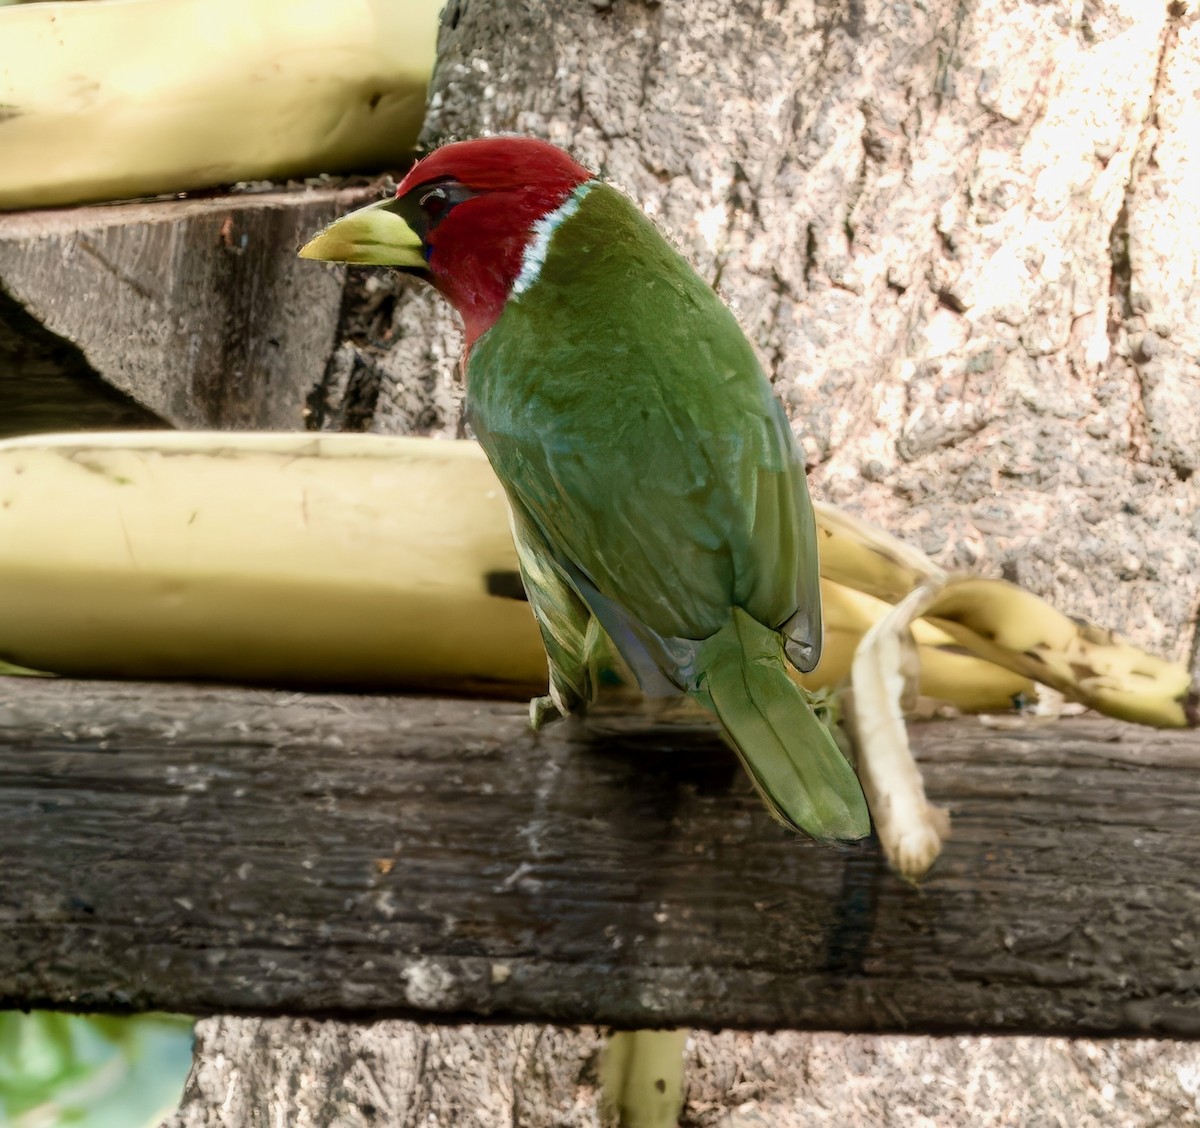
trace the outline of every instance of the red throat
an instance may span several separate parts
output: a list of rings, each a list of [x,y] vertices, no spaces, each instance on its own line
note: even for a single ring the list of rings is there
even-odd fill
[[[401,196],[422,184],[450,178],[479,194],[456,206],[427,236],[429,269],[434,284],[458,311],[465,325],[467,349],[498,319],[522,267],[524,250],[534,236],[533,224],[562,205],[575,188],[593,178],[591,173],[553,145],[530,138],[498,137],[448,144],[416,164],[400,184],[396,195]]]

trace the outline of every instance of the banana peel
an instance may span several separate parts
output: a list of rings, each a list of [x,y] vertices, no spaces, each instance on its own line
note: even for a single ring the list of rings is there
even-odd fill
[[[1003,668],[1013,692],[1013,699],[1034,702],[1043,687],[1118,719],[1162,727],[1186,727],[1198,724],[1196,693],[1187,667],[1146,653],[1108,630],[1066,616],[1035,595],[1005,581],[945,573],[930,560],[889,533],[821,503],[816,506],[823,584],[836,580],[882,602],[882,613],[870,624],[853,652],[845,712],[855,748],[858,772],[882,848],[896,872],[913,882],[925,875],[951,831],[949,813],[928,801],[921,773],[912,754],[905,722],[919,677],[922,693],[947,661],[952,664],[951,680],[933,691],[953,701],[960,686],[999,687]],[[981,669],[953,668],[966,657],[989,665]]]
[[[940,580],[935,576],[918,584],[869,628],[855,652],[845,710],[856,754],[857,771],[880,842],[894,870],[914,882],[932,866],[950,832],[949,813],[927,801],[923,779],[911,751],[904,716],[910,702],[918,660],[911,628],[935,597]]]
[[[921,617],[906,626],[916,647],[915,690],[930,711],[944,704],[967,714],[1011,711],[1015,701],[1034,700],[1038,690],[1032,678],[1006,669],[1004,665],[978,657],[949,632]],[[849,683],[855,656],[867,633],[888,614],[893,604],[822,574],[821,583],[824,640],[821,661],[811,674],[796,674],[796,680],[811,692]],[[843,581],[849,577],[845,570],[840,571]]]
[[[897,604],[922,585],[935,593],[913,625],[921,641],[921,629],[936,628],[942,654],[950,654],[955,643],[963,651],[1027,679],[1031,685],[1049,685],[1071,699],[1119,719],[1163,727],[1191,727],[1197,723],[1191,678],[1186,666],[1148,654],[1110,630],[1062,614],[1038,596],[1007,581],[968,575],[948,575],[915,549],[877,527],[823,503],[815,503],[823,576],[888,604]]]

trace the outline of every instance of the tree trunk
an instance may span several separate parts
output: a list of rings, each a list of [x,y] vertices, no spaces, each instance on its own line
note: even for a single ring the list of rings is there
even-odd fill
[[[1195,1044],[1149,1040],[1090,1042],[1060,1038],[886,1037],[786,1032],[773,1034],[726,1031],[692,1036],[685,1051],[686,1128],[965,1128],[1011,1128],[1063,1124],[1076,1128],[1194,1127],[1200,1123],[1195,1084],[1199,1056]],[[609,1128],[613,1122],[597,1105],[601,1031],[527,1025],[511,1027],[424,1026],[395,1019],[366,1025],[293,1019],[214,1019],[199,1023],[197,1057],[184,1106],[163,1128],[567,1128]]]
[[[561,144],[632,194],[730,301],[765,360],[804,440],[817,492],[909,539],[944,565],[1015,578],[1066,610],[1123,630],[1145,646],[1181,658],[1193,649],[1200,579],[1200,263],[1200,30],[1195,3],[1122,0],[1023,5],[999,0],[838,0],[819,2],[452,0],[445,12],[424,143],[497,131],[534,133]],[[392,389],[375,419],[378,429],[454,429],[456,332],[440,300],[403,280],[392,326],[399,348],[377,365]],[[442,373],[437,395],[429,389],[429,364]]]

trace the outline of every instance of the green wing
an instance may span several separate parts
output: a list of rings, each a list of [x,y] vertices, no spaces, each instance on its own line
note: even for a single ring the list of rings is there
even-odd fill
[[[682,690],[691,687],[696,644],[727,624],[731,606],[740,606],[761,623],[786,632],[791,660],[805,670],[815,665],[821,645],[815,529],[802,464],[784,415],[733,315],[628,200],[609,187],[595,184],[553,235],[539,280],[510,302],[498,323],[474,344],[468,367],[470,420],[509,494],[533,555],[550,560],[601,623],[645,685],[655,667]]]
[[[589,609],[572,586],[544,542],[540,533],[525,516],[519,500],[510,501],[511,526],[525,589],[542,636],[548,659],[551,701],[562,715],[584,710],[594,700],[597,684],[597,673],[593,659],[596,648],[594,620]],[[540,727],[544,707],[535,703],[533,715],[535,727]]]

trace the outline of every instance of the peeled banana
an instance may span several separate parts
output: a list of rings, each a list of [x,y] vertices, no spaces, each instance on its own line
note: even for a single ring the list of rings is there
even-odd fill
[[[1121,719],[1163,727],[1188,727],[1198,724],[1195,693],[1186,666],[1150,655],[1109,630],[1062,614],[1036,595],[1004,581],[965,575],[948,575],[921,553],[879,528],[824,504],[815,504],[823,577],[895,605],[923,584],[930,598],[912,628],[920,641],[929,639],[921,626],[938,628],[939,651],[948,658],[956,648],[1028,679],[1030,691],[1038,684],[1051,686],[1069,698]],[[924,647],[920,653],[923,676],[926,662]],[[1013,682],[1014,692],[1027,693]]]
[[[172,192],[245,180],[394,166],[411,154],[423,119],[425,93],[435,54],[437,19],[442,0],[98,0],[21,5],[0,9],[0,209],[26,208]]]
[[[1015,701],[1032,700],[1036,693],[1035,683],[1028,677],[975,655],[946,631],[923,618],[911,623],[911,634],[916,645],[918,669],[915,688],[921,698],[954,706],[964,712],[995,712],[1011,710]],[[825,575],[823,563],[821,584],[824,642],[820,664],[812,673],[797,678],[808,690],[836,686],[849,680],[855,656],[866,633],[890,611],[892,604]],[[839,573],[845,581],[852,573],[843,568]]]

